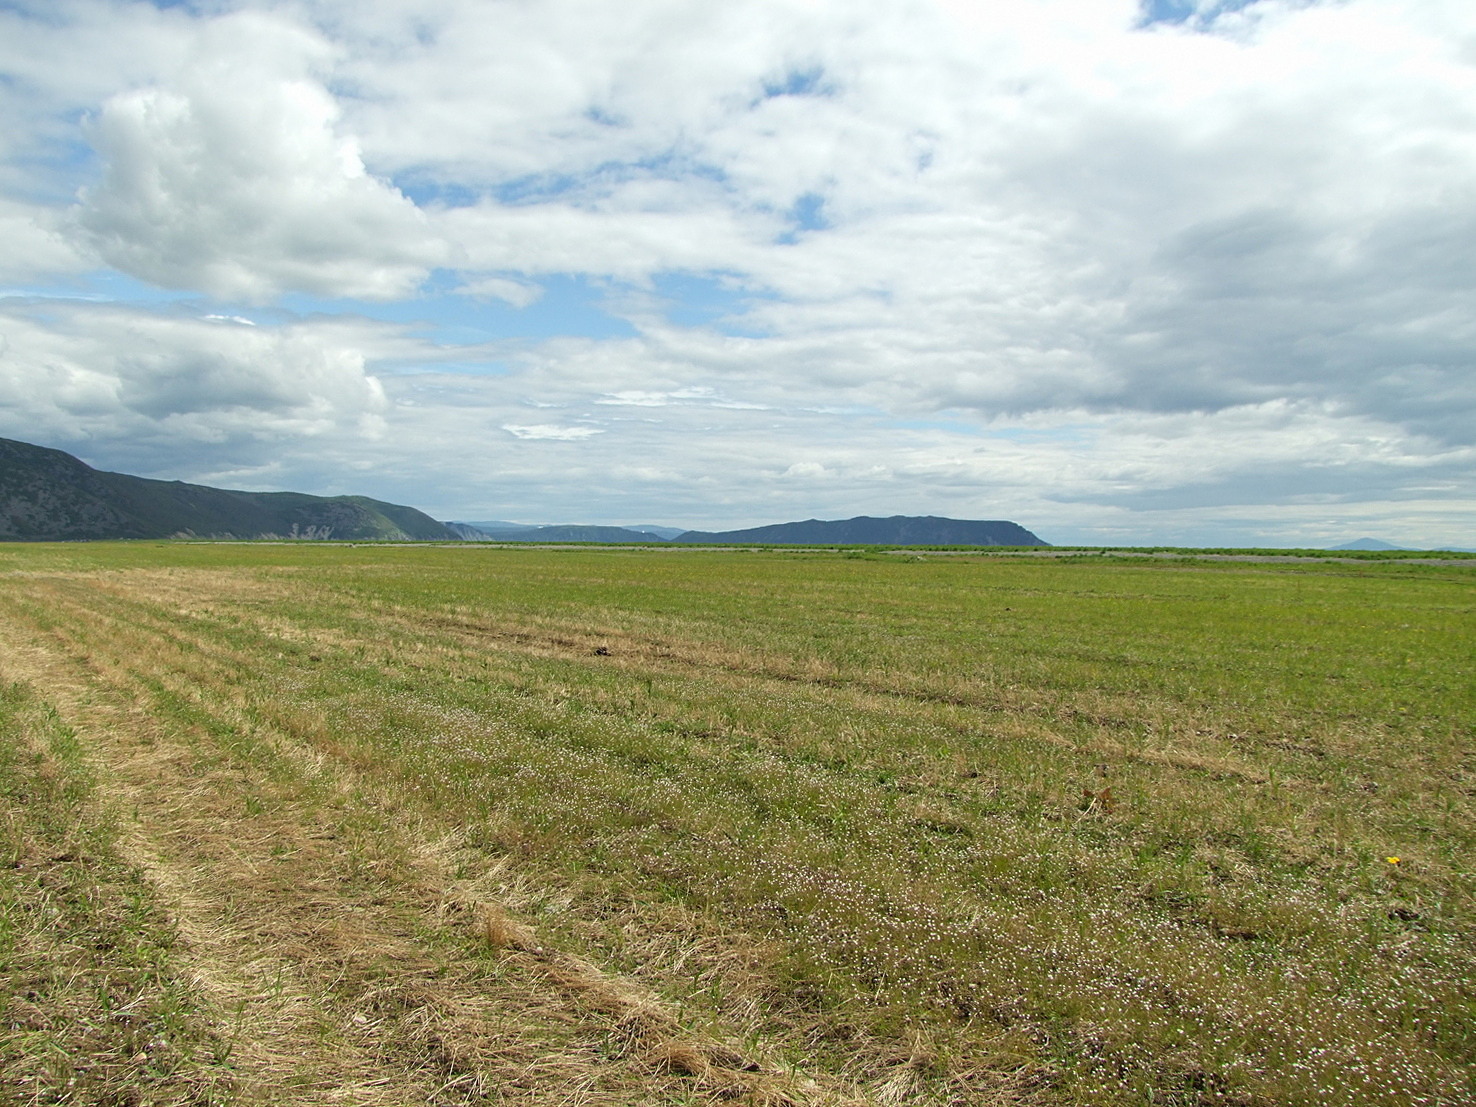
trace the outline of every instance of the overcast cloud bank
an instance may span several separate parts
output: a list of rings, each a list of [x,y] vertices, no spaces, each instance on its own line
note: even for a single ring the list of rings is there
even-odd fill
[[[1050,541],[1328,544],[1371,532],[1410,545],[1476,545],[1476,11],[1466,0],[1334,0],[1143,8],[1126,0],[1047,0],[1011,8],[954,0],[606,4],[583,0],[387,0],[155,5],[124,0],[51,0],[0,9],[0,281],[0,434],[66,449],[101,467],[239,487],[363,493],[447,516],[618,523],[647,518],[706,528],[896,512],[1018,520]]]

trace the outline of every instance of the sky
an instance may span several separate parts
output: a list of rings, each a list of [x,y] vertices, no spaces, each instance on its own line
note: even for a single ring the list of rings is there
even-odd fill
[[[0,435],[66,450],[99,468],[234,488],[370,495],[448,518],[732,528],[801,519],[903,514],[1015,520],[1054,544],[1326,546],[1366,535],[1413,546],[1476,546],[1476,7],[1468,0],[744,0],[718,4],[672,0],[0,0]]]

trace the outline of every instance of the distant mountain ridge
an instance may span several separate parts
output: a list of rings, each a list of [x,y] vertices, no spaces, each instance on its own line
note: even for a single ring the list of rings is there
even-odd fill
[[[861,516],[846,520],[824,521],[816,519],[721,532],[687,531],[651,524],[647,530],[628,527],[577,525],[531,525],[500,522],[447,523],[459,536],[471,540],[505,542],[571,542],[665,544],[779,544],[927,546],[1044,546],[1050,545],[1015,522],[962,520],[939,517],[894,516],[887,518]]]
[[[1398,552],[1476,552],[1472,547],[1446,546],[1434,547],[1428,551],[1423,548],[1393,544],[1378,538],[1365,537],[1327,548],[1332,551]]]
[[[0,437],[0,541],[135,539],[190,537],[249,539],[297,539],[472,541],[638,544],[715,543],[924,546],[1045,546],[1049,544],[1014,522],[902,516],[825,521],[816,519],[722,532],[685,531],[653,524],[650,530],[611,526],[442,523],[413,508],[358,496],[323,497],[291,492],[246,492],[96,470],[67,452]]]
[[[663,543],[667,540],[659,534],[612,526],[588,525],[549,525],[545,526],[503,525],[499,526],[473,523],[447,523],[449,527],[464,539],[481,541],[539,543],[586,542],[619,544],[630,543]]]
[[[145,478],[97,470],[65,452],[0,437],[0,541],[165,538],[175,536],[234,538],[296,538],[382,540],[448,540],[457,537],[449,528],[416,509],[359,496],[322,497],[290,492],[247,492]]]
[[[1365,537],[1328,548],[1331,550],[1338,551],[1395,551],[1408,550],[1412,548],[1392,544],[1383,540],[1369,537]]]
[[[894,516],[886,518],[860,516],[848,520],[824,521],[816,519],[722,532],[687,531],[672,541],[679,543],[736,543],[837,545],[854,544],[874,545],[1045,546],[1050,545],[1017,523],[999,520],[981,521],[928,516]]]

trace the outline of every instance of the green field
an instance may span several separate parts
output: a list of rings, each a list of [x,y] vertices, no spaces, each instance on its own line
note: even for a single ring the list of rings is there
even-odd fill
[[[1013,1104],[1459,1104],[1476,1100],[1476,563],[1171,561],[846,551],[187,544],[0,547],[0,972],[0,1103]]]

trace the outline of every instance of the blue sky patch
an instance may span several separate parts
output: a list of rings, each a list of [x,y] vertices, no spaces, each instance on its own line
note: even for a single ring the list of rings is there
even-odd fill
[[[609,291],[603,284],[578,275],[558,274],[519,283],[533,283],[543,290],[539,299],[522,308],[498,298],[453,294],[458,278],[447,271],[436,271],[427,283],[422,296],[410,300],[382,303],[322,298],[292,293],[281,298],[282,307],[295,314],[352,314],[386,322],[410,326],[439,344],[457,345],[523,339],[542,339],[575,335],[588,338],[635,337],[638,333],[629,322],[603,307]]]
[[[98,303],[145,304],[150,306],[171,303],[197,306],[212,302],[200,294],[174,289],[164,288],[138,280],[120,271],[100,269],[78,275],[64,282],[8,286],[0,290],[0,296],[44,300],[78,300]]]
[[[488,195],[499,203],[511,206],[524,206],[564,199],[574,195],[589,193],[592,187],[602,190],[626,181],[654,178],[677,181],[700,179],[723,185],[729,183],[726,173],[716,166],[696,161],[681,151],[673,149],[632,161],[611,161],[592,167],[586,174],[530,174],[502,182],[489,190]],[[400,188],[419,204],[422,196],[456,207],[457,193],[441,189],[433,182],[424,182],[417,178],[408,178]],[[463,192],[459,198],[466,204],[481,197]]]
[[[832,225],[824,214],[825,198],[820,193],[808,192],[801,195],[786,214],[792,226],[777,238],[776,242],[787,245],[795,243],[803,233],[828,229]]]
[[[419,207],[461,208],[474,206],[484,197],[480,190],[453,181],[432,179],[418,174],[406,174],[390,178],[390,183]]]
[[[781,81],[766,81],[763,86],[765,98],[771,99],[782,96],[798,96],[827,95],[831,91],[827,85],[823,84],[824,70],[818,65],[811,68],[790,70]]]
[[[763,337],[764,333],[742,323],[755,300],[772,298],[769,294],[743,287],[730,275],[702,275],[672,272],[658,275],[651,281],[657,294],[665,303],[664,314],[670,323],[684,327],[707,327],[729,335],[748,337]]]
[[[1198,4],[1193,0],[1141,0],[1142,26],[1158,23],[1181,24],[1196,18]],[[1226,12],[1238,11],[1253,4],[1258,0],[1220,0],[1203,12],[1201,18],[1208,20]]]
[[[899,419],[884,417],[879,420],[886,427],[902,430],[929,431],[936,430],[954,434],[977,438],[996,433],[972,420],[960,418],[933,418]]]

